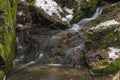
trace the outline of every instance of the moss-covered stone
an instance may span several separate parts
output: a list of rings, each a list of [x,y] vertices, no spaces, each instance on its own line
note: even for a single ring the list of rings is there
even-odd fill
[[[63,11],[64,12],[60,13],[62,17],[63,17],[67,16],[65,15],[69,13],[65,12],[64,7],[66,7],[70,9],[73,9],[74,14],[73,12],[73,14],[74,18],[69,22],[72,23],[77,22],[81,19],[85,17],[91,17],[95,11],[97,7],[98,3],[98,1],[96,0],[88,0],[90,1],[84,0],[55,0],[63,10]],[[42,18],[45,19],[46,19],[51,22],[55,24],[61,25],[64,26],[68,26],[68,22],[64,21],[61,20],[58,16],[54,14],[55,15],[50,16],[44,11],[40,8],[35,8],[37,7],[33,6],[34,5],[35,1],[36,0],[27,0],[32,8],[33,7],[34,7],[34,11],[36,9],[36,11],[33,12],[37,12],[37,15]]]
[[[108,56],[109,56],[108,49],[109,51],[109,47],[118,47],[119,49],[120,45],[120,24],[115,24],[116,25],[105,26],[101,26],[101,28],[91,28],[85,31],[86,38],[85,42],[86,48],[88,51],[89,53],[89,51],[93,51],[92,54],[90,52],[89,55],[90,53],[93,57],[93,53],[96,53],[95,56],[99,54],[101,57],[101,59],[96,60],[96,58],[92,59],[94,61],[87,60],[90,62],[89,65],[92,68],[90,69],[93,73],[100,74],[107,74],[114,73],[120,70],[120,59],[112,60],[111,62],[111,60]],[[92,25],[89,26],[93,27],[96,26],[101,23],[106,21],[113,20],[113,19],[117,21],[119,23],[120,21],[119,22],[120,16],[120,12],[119,12],[120,10],[119,5],[120,7],[120,2],[119,2],[115,4],[110,6],[104,7],[102,14],[95,20],[92,21]],[[104,57],[104,55],[108,55],[106,56],[108,57]],[[86,58],[89,59],[89,58],[90,57]],[[104,48],[104,53],[103,51]]]
[[[113,73],[117,72],[120,68],[120,59],[113,61],[110,63],[109,62],[109,58],[107,57],[104,58],[102,55],[102,54],[106,54],[109,55],[108,52],[107,53],[109,47],[120,47],[120,32],[119,28],[120,30],[120,25],[113,25],[111,26],[110,26],[104,29],[93,30],[89,31],[86,32],[87,38],[86,42],[85,40],[86,49],[89,50],[99,50],[97,49],[101,50],[104,49],[106,50],[106,53],[100,53],[100,54],[102,58],[103,59],[99,61],[99,59],[97,62],[93,62],[93,65],[91,67],[91,71],[98,74],[102,74],[106,73],[110,74],[108,73]]]
[[[17,0],[0,0],[0,12],[1,12],[3,13],[0,13],[0,17],[1,19],[0,23],[2,23],[0,26],[0,54],[4,60],[5,61],[6,69],[5,69],[2,71],[0,71],[0,80],[2,80],[3,77],[5,72],[6,72],[6,71],[11,65],[14,58],[14,50],[15,52],[14,48],[15,34],[16,17],[16,16]]]
[[[120,41],[120,33],[119,28],[120,30],[120,25],[111,25],[113,26],[109,26],[109,27],[105,29],[91,30],[87,30],[85,33],[87,37],[86,41],[85,42],[86,46],[88,50],[91,49],[99,49],[108,48],[110,46],[116,46],[116,47],[120,45],[119,43]],[[116,30],[118,31],[115,31]]]
[[[120,60],[117,60],[109,64],[108,63],[108,62],[103,61],[99,62],[99,65],[92,67],[91,70],[93,72],[96,74],[103,74],[108,73],[106,74],[114,73],[120,70]],[[100,63],[101,63],[101,64],[100,65]]]

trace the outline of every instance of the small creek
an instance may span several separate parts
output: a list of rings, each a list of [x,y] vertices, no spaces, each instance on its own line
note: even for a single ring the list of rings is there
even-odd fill
[[[44,39],[39,42],[39,44],[35,42],[34,48],[32,51],[34,51],[32,54],[31,49],[27,47],[23,46],[26,42],[25,42],[25,37],[27,37],[28,37],[31,31],[30,29],[28,33],[23,32],[26,34],[23,39],[18,35],[16,39],[16,43],[17,47],[16,48],[17,52],[16,54],[16,58],[13,63],[14,64],[12,68],[10,70],[7,76],[6,80],[94,80],[94,77],[96,79],[95,80],[101,80],[101,78],[91,76],[88,69],[84,68],[81,69],[80,66],[85,64],[84,59],[82,56],[84,55],[84,43],[85,37],[83,33],[84,30],[88,28],[87,26],[89,26],[92,20],[94,20],[100,15],[102,11],[102,7],[98,7],[96,11],[92,17],[90,18],[85,18],[79,21],[78,23],[70,25],[68,30],[59,30],[56,32],[51,31],[52,33],[47,32],[47,37],[46,39],[46,34],[40,33],[39,29],[35,28],[34,27],[33,31],[38,31],[37,33],[44,35],[37,38]],[[34,43],[30,43],[31,37],[29,40],[29,37],[26,41],[29,41],[26,43],[31,44],[26,46],[33,47]],[[76,69],[72,67],[79,67],[79,69]],[[34,38],[32,38],[36,41],[38,39]],[[107,77],[101,77],[104,79]],[[24,35],[25,34],[20,34],[20,35]],[[33,37],[35,36],[34,34]]]

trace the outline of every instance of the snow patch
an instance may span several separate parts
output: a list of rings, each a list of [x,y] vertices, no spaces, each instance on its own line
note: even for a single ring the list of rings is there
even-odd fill
[[[62,21],[67,22],[67,18],[62,18]]]
[[[69,23],[73,18],[73,14],[72,16],[73,12],[73,9],[69,9],[65,7],[64,6],[64,10],[69,14],[65,15],[65,17],[63,17],[62,18],[61,13],[64,13],[63,9],[53,0],[36,0],[35,2],[35,6],[44,10],[49,16],[53,16],[53,14],[56,14],[62,21],[67,22]]]
[[[73,9],[70,9],[66,7],[64,7],[64,10],[70,14],[73,14]]]
[[[73,15],[69,14],[70,15],[66,15],[66,19],[69,21],[73,19]]]
[[[93,27],[90,29],[95,29],[106,28],[106,27],[111,25],[120,24],[120,22],[117,21],[113,19],[114,20],[109,20],[101,23],[96,26],[97,27]]]
[[[68,13],[70,13],[61,19],[63,20],[62,21],[68,22],[69,25],[69,23],[73,18],[73,9],[70,9],[66,7],[64,7],[64,10]]]
[[[111,50],[107,53],[109,53],[109,58],[112,58],[114,60],[118,58],[120,58],[120,49],[118,48],[110,47],[109,49]]]
[[[35,7],[40,7],[42,9],[50,16],[54,15],[52,14],[55,14],[60,17],[58,18],[61,18],[60,12],[63,12],[61,8],[60,9],[60,5],[59,7],[58,5],[55,1],[51,0],[36,0],[35,5],[37,6]]]

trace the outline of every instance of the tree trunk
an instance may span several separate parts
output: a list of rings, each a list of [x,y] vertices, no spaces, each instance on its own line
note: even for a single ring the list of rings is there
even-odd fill
[[[4,60],[0,60],[0,63],[4,63],[6,64],[1,64],[0,67],[3,66],[3,65],[5,66],[3,70],[3,67],[2,69],[0,68],[0,80],[2,80],[2,79],[5,74],[5,73],[10,66],[11,66],[14,56],[15,48],[14,49],[15,44],[14,46],[15,38],[15,30],[16,20],[17,0],[0,0],[0,56],[3,58],[0,58]]]

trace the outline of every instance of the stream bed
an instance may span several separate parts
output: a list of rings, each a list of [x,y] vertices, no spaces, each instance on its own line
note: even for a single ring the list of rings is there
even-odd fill
[[[34,27],[25,31],[24,30],[18,33],[16,40],[16,57],[13,63],[14,64],[12,68],[9,71],[7,76],[5,80],[107,80],[112,77],[105,75],[101,75],[103,76],[98,75],[96,76],[92,76],[95,75],[91,73],[88,65],[86,60],[85,62],[85,56],[84,58],[85,52],[84,41],[86,37],[83,32],[84,32],[84,30],[88,28],[88,27],[91,23],[91,21],[96,19],[102,12],[102,7],[98,7],[96,11],[92,17],[90,18],[85,18],[81,20],[77,23],[73,24],[69,26],[69,29],[63,30],[51,30],[49,31],[43,28],[41,28],[41,26]]]

